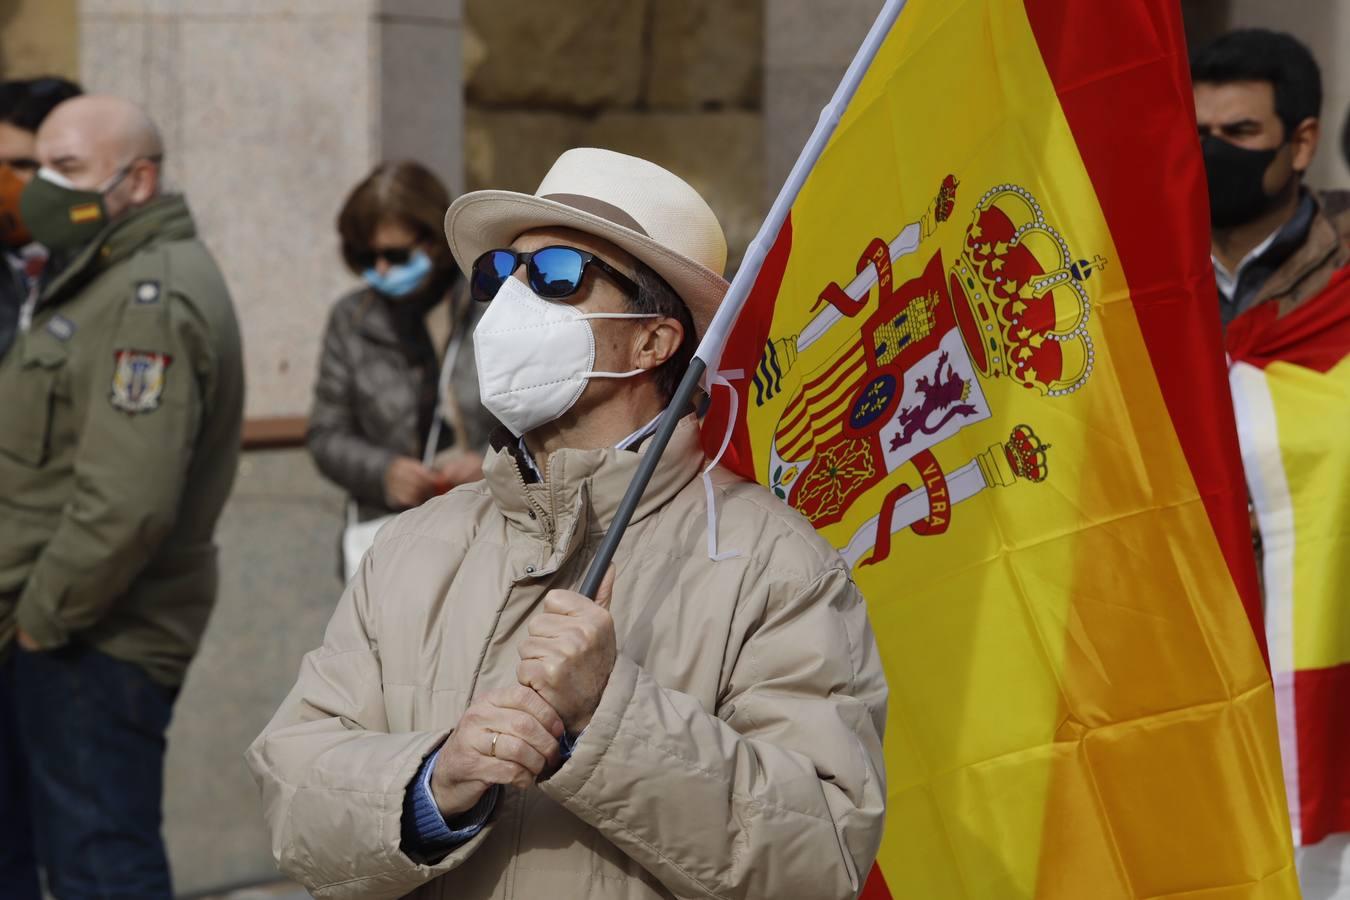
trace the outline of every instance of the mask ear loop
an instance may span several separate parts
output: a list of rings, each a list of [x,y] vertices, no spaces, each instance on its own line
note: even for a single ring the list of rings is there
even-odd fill
[[[715,562],[736,558],[743,555],[739,550],[718,551],[717,531],[718,519],[716,500],[711,473],[724,456],[733,435],[739,406],[739,394],[731,383],[732,379],[739,380],[744,377],[744,371],[740,369],[714,372],[708,380],[709,395],[718,385],[730,391],[730,409],[719,449],[702,473],[701,477],[704,486],[707,515],[707,547],[709,559]]]
[[[625,372],[610,372],[590,371],[579,373],[578,377],[587,379],[592,378],[610,378],[619,379],[631,377],[641,374],[648,371],[648,369],[638,368]]]
[[[662,318],[661,314],[623,313],[585,313],[576,317],[583,320],[590,319],[627,319]],[[579,373],[578,378],[629,378],[643,373],[649,370],[642,368],[638,368],[625,372],[605,372],[591,371]]]

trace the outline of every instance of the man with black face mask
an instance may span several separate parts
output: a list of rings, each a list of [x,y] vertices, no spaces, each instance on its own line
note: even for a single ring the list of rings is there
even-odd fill
[[[1350,261],[1346,240],[1350,233],[1350,202],[1345,194],[1312,194],[1301,182],[1312,161],[1320,133],[1321,80],[1318,67],[1307,48],[1291,36],[1261,29],[1240,29],[1227,33],[1194,54],[1191,63],[1199,131],[1208,175],[1212,229],[1212,253],[1220,296],[1221,319],[1225,325],[1257,304],[1272,301],[1293,305],[1322,291],[1334,272]]]
[[[1301,185],[1318,143],[1321,94],[1319,69],[1306,48],[1291,36],[1258,29],[1227,33],[1192,58],[1197,118],[1209,180],[1213,253],[1238,438],[1251,505],[1253,545],[1262,578],[1265,626],[1297,866],[1304,897],[1350,897],[1350,761],[1343,730],[1350,701],[1350,609],[1346,589],[1350,578],[1350,388],[1350,192],[1314,193]]]

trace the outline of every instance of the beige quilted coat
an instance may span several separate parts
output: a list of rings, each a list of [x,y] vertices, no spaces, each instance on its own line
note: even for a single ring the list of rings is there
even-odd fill
[[[842,898],[856,895],[879,847],[885,793],[881,744],[887,689],[862,599],[839,558],[799,516],[760,487],[719,472],[715,480],[721,549],[741,551],[734,560],[709,560],[697,424],[692,418],[680,424],[619,550],[613,604],[620,654],[599,706],[569,762],[535,789],[504,791],[485,830],[440,860],[421,861],[401,847],[401,815],[407,788],[423,760],[445,739],[475,694],[514,684],[518,642],[547,589],[576,586],[641,457],[629,450],[561,451],[549,457],[548,481],[527,486],[511,453],[490,453],[483,482],[463,487],[400,517],[383,531],[339,603],[322,646],[305,657],[294,689],[248,754],[260,783],[279,867],[321,897],[420,898]]]

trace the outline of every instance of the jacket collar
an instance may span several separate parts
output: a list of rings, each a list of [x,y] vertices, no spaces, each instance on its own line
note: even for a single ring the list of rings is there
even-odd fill
[[[75,292],[99,273],[128,258],[146,246],[169,241],[190,239],[196,236],[196,228],[185,200],[180,194],[162,196],[109,225],[87,246],[81,250],[47,287],[43,299],[44,303],[56,302]]]
[[[1256,295],[1270,275],[1276,271],[1306,240],[1318,208],[1312,193],[1304,191],[1292,217],[1274,230],[1242,259],[1231,273],[1216,256],[1211,255],[1221,293],[1226,301],[1238,306],[1246,293]]]
[[[1333,215],[1329,215],[1323,198],[1309,193],[1315,208],[1303,241],[1267,279],[1260,289],[1252,307],[1271,299],[1292,294],[1295,303],[1318,291],[1324,282],[1317,285],[1315,290],[1306,292],[1302,290],[1303,282],[1319,271],[1338,269],[1350,259],[1350,251],[1346,246],[1346,240],[1350,235],[1350,211],[1340,211]]]
[[[357,330],[366,338],[380,344],[398,345],[398,337],[395,331],[391,313],[386,302],[373,289],[363,288],[360,292],[360,299],[356,319]]]
[[[605,531],[613,519],[614,514],[646,451],[610,449],[579,450],[565,449],[553,452],[542,465],[548,476],[545,481],[529,484],[513,440],[490,451],[484,464],[484,478],[495,504],[511,527],[549,544],[557,557],[567,556],[587,533]],[[699,439],[698,419],[689,414],[678,425],[631,520],[636,523],[661,508],[696,477],[705,461]]]
[[[400,334],[395,320],[399,312],[395,310],[392,302],[382,297],[370,287],[360,290],[361,299],[356,321],[357,330],[370,341],[389,346],[402,346],[406,340]],[[416,304],[416,309],[410,308],[406,311],[421,320],[436,347],[441,348],[453,327],[448,320],[463,318],[469,311],[466,305],[469,301],[466,294],[463,305],[457,301],[455,286],[453,282],[450,288],[425,301],[409,301]],[[438,319],[446,319],[446,325],[439,325]]]

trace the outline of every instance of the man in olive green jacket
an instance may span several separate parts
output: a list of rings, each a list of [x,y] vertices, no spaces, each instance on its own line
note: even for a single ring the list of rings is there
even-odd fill
[[[183,197],[160,193],[161,144],[154,126],[136,106],[113,97],[84,97],[55,109],[37,136],[41,170],[21,199],[22,216],[41,241],[67,252],[72,262],[44,291],[29,327],[0,364],[0,651],[9,659],[27,768],[40,861],[52,892],[63,899],[90,896],[171,897],[169,878],[159,831],[163,735],[176,693],[211,611],[217,579],[213,530],[236,473],[244,391],[239,336],[232,303],[216,264],[199,239]],[[0,810],[7,818],[26,814],[18,808]]]

